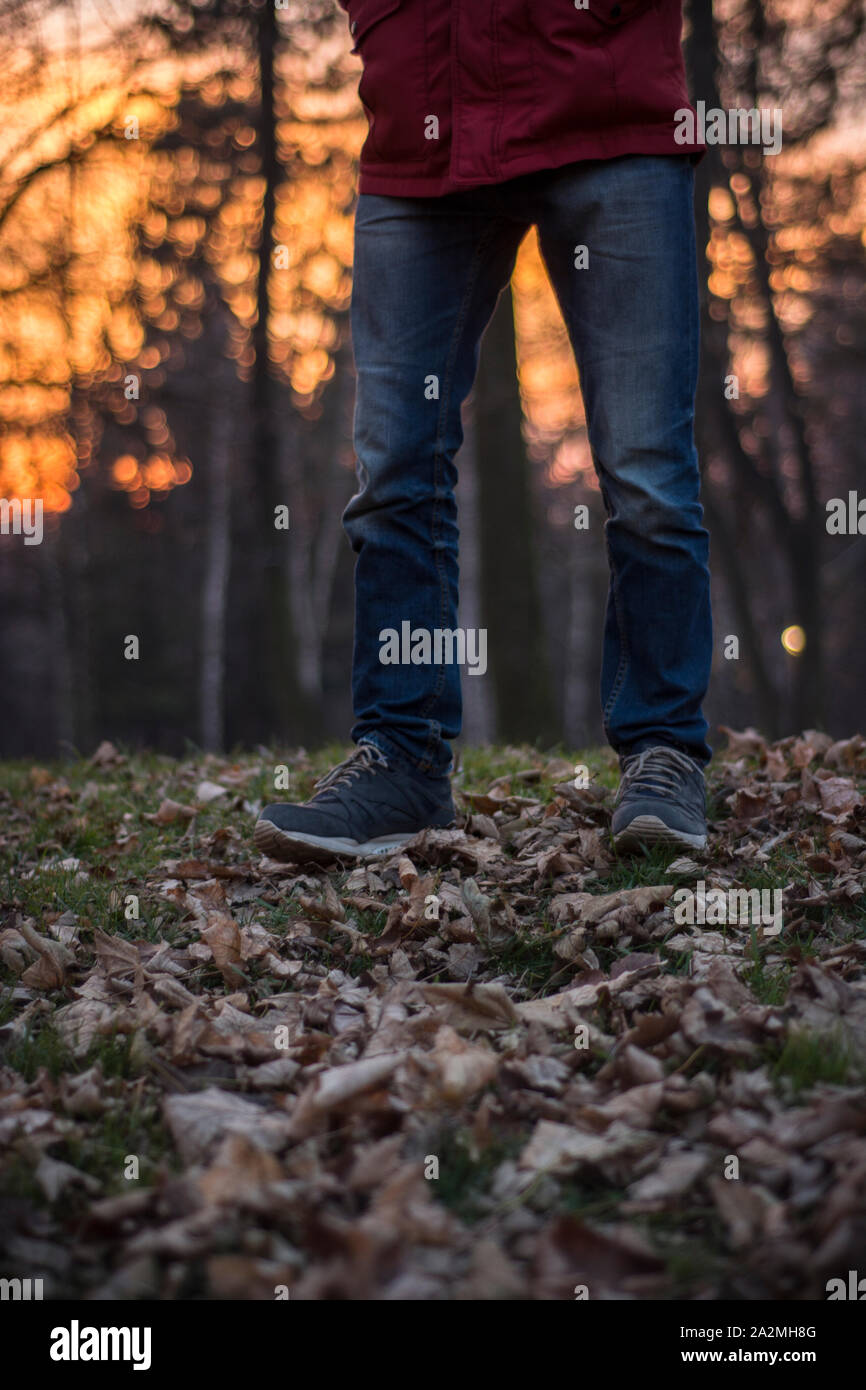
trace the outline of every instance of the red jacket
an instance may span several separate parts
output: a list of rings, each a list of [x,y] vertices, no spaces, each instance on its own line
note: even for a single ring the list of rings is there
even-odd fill
[[[690,108],[681,49],[681,0],[584,0],[589,7],[578,9],[574,0],[338,0],[349,16],[349,27],[364,68],[359,90],[370,127],[361,154],[360,191],[390,195],[438,195],[584,159],[606,158],[628,153],[699,154],[703,143],[676,143],[674,113]]]

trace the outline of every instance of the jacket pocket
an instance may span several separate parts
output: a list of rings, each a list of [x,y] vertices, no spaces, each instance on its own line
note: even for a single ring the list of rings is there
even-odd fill
[[[354,43],[352,51],[363,59],[363,72],[359,86],[359,96],[368,120],[369,132],[361,153],[362,163],[404,164],[428,160],[431,152],[425,134],[425,122],[429,113],[424,0],[346,0],[350,34]]]
[[[587,13],[604,25],[610,28],[616,28],[644,11],[653,8],[656,0],[589,0],[588,9],[582,13]]]
[[[351,51],[357,54],[362,52],[360,45],[370,30],[400,7],[402,0],[347,0],[346,7],[349,17],[349,29],[354,45]]]

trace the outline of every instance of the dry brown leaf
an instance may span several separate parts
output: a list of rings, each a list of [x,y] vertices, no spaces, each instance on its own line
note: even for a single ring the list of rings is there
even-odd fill
[[[312,1131],[321,1123],[321,1117],[381,1086],[399,1066],[402,1059],[401,1054],[378,1054],[355,1062],[328,1069],[315,1078],[298,1099],[291,1113],[292,1132],[297,1136]]]
[[[843,815],[863,805],[863,799],[851,779],[839,777],[816,778],[818,791],[823,809],[834,816]]]
[[[239,1096],[229,1094],[213,1086],[197,1093],[168,1096],[164,1103],[166,1119],[183,1161],[188,1164],[202,1162],[225,1135],[239,1134],[261,1149],[277,1153],[290,1138],[290,1124],[287,1116],[277,1114]]]
[[[644,1152],[658,1143],[657,1136],[639,1131],[623,1121],[614,1121],[602,1134],[546,1120],[539,1120],[530,1140],[519,1157],[519,1167],[533,1171],[564,1175],[573,1173],[583,1166],[598,1167],[623,1154]]]
[[[66,983],[66,971],[63,965],[57,959],[47,952],[43,952],[34,963],[28,966],[21,976],[21,983],[24,987],[48,991],[60,988]]]
[[[227,788],[210,780],[205,779],[199,782],[196,791],[196,800],[202,804],[207,804],[228,794]]]
[[[496,1075],[499,1065],[497,1056],[488,1046],[466,1043],[452,1027],[444,1026],[437,1031],[434,1048],[428,1056],[436,1068],[438,1091],[447,1102],[460,1103],[488,1084]]]
[[[438,1015],[459,1031],[474,1031],[480,1029],[496,1029],[514,1026],[521,1019],[508,993],[502,985],[486,983],[471,985],[445,983],[422,985],[421,991],[425,1000],[436,1008]]]
[[[100,744],[90,760],[90,765],[96,767],[116,767],[124,764],[128,761],[109,740],[103,740]]]
[[[96,1037],[130,1031],[128,1011],[98,999],[84,997],[58,1009],[54,1016],[55,1025],[61,1037],[77,1058],[85,1057]]]
[[[43,1154],[36,1167],[34,1174],[35,1180],[49,1201],[53,1203],[71,1186],[80,1186],[90,1193],[99,1193],[102,1184],[90,1175],[65,1162],[59,1161]]]
[[[197,813],[195,808],[168,798],[164,798],[155,813],[143,813],[142,819],[158,825],[169,825],[181,820],[191,820]]]
[[[575,922],[581,925],[593,925],[602,921],[617,909],[627,907],[638,915],[647,914],[664,905],[675,891],[675,885],[643,886],[631,889],[624,889],[605,894],[578,893],[555,896],[551,901],[550,914],[553,921],[560,925]]]
[[[773,794],[770,788],[761,788],[756,785],[741,787],[734,793],[726,799],[726,803],[731,809],[733,815],[737,820],[746,821],[760,819],[766,816],[773,803]]]
[[[774,1204],[774,1198],[762,1188],[755,1185],[749,1185],[740,1180],[731,1180],[717,1176],[709,1179],[709,1188],[720,1214],[727,1225],[730,1240],[735,1249],[744,1249],[760,1238],[765,1226],[768,1211]]]
[[[201,938],[211,950],[216,967],[220,972],[226,985],[230,988],[234,988],[243,983],[245,978],[242,967],[241,938],[239,927],[232,917],[224,913],[215,913],[209,917],[207,925],[201,928]]]
[[[634,1297],[659,1297],[666,1284],[663,1262],[646,1240],[622,1223],[617,1229],[598,1230],[569,1215],[560,1215],[547,1225],[538,1242],[533,1265],[533,1296],[538,1299],[574,1300],[577,1289],[585,1290],[590,1301],[609,1297],[615,1291]]]
[[[628,1188],[629,1206],[648,1204],[652,1205],[683,1196],[706,1170],[710,1161],[707,1154],[700,1152],[692,1152],[682,1149],[674,1149],[664,1153],[659,1159],[657,1167]]]
[[[720,732],[726,735],[728,743],[724,753],[725,757],[736,758],[744,756],[760,756],[765,752],[767,747],[766,740],[754,729],[750,727],[743,731],[735,731],[724,725],[719,725]]]
[[[279,1181],[283,1175],[281,1166],[273,1154],[256,1144],[244,1133],[234,1132],[225,1135],[211,1164],[197,1179],[197,1186],[205,1202],[216,1205],[233,1202],[248,1202],[256,1198],[261,1187]]]
[[[141,973],[142,969],[141,957],[136,946],[120,937],[108,935],[99,928],[94,926],[93,931],[94,947],[98,960],[107,977],[126,977]]]

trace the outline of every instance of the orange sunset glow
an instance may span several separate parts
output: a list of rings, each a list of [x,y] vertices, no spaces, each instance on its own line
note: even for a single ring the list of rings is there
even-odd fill
[[[230,317],[228,353],[242,382],[249,378],[257,309],[257,251],[263,189],[253,126],[240,115],[202,133],[196,145],[176,139],[185,80],[195,77],[203,107],[239,109],[255,95],[255,72],[245,55],[217,53],[213,72],[177,59],[132,67],[125,83],[103,52],[84,53],[77,65],[50,53],[39,93],[4,111],[0,177],[0,426],[0,495],[41,497],[48,512],[66,512],[83,470],[96,467],[138,509],[190,481],[191,462],[178,454],[163,412],[146,403],[202,332],[203,272],[214,275]],[[367,128],[355,94],[359,61],[348,54],[348,36],[339,25],[318,47],[286,58],[276,142],[288,176],[276,193],[268,339],[272,371],[290,387],[296,408],[310,410],[334,373],[334,355],[351,292],[352,204],[357,155]],[[859,234],[866,221],[866,178],[861,135],[832,129],[774,159],[768,187],[773,238],[770,283],[781,323],[791,331],[805,326],[833,240]],[[533,233],[521,247],[514,279],[520,384],[530,448],[546,462],[547,483],[556,488],[577,477],[594,486],[576,368]],[[761,297],[755,292],[754,253],[735,214],[748,222],[753,191],[745,173],[736,171],[710,198],[713,314],[728,319],[732,360],[743,402],[760,400],[769,388]],[[798,212],[798,188],[819,173],[845,185],[845,198],[806,217]],[[142,437],[135,450],[108,457],[100,445],[105,418],[136,429]],[[795,364],[800,384],[809,384],[809,362]],[[233,149],[232,171],[226,182],[226,139]],[[141,383],[138,398],[129,387],[130,377]]]

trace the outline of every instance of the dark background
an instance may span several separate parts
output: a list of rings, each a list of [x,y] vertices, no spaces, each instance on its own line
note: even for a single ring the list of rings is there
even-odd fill
[[[0,496],[45,498],[45,540],[37,547],[0,535],[0,756],[90,752],[103,737],[173,751],[279,742],[309,746],[349,735],[353,557],[338,518],[354,488],[351,422],[354,389],[348,319],[357,156],[365,131],[344,13],[330,0],[274,6],[233,0],[170,0],[100,6],[7,0],[0,7]],[[712,727],[756,725],[773,738],[812,726],[842,736],[862,727],[866,669],[862,624],[866,547],[863,536],[827,533],[827,501],[865,487],[863,236],[866,168],[861,110],[866,67],[863,7],[838,0],[813,13],[801,4],[687,3],[685,45],[692,97],[713,106],[782,108],[784,145],[777,157],[750,146],[711,147],[696,171],[703,338],[697,426],[714,575],[715,659],[708,713]],[[607,576],[600,505],[565,331],[530,237],[487,333],[460,459],[462,624],[488,628],[488,675],[466,682],[465,740],[580,746],[601,741],[597,686]],[[588,531],[572,525],[578,503],[590,507]],[[289,507],[289,530],[274,529],[274,507]],[[127,636],[139,637],[139,659],[124,659]]]

